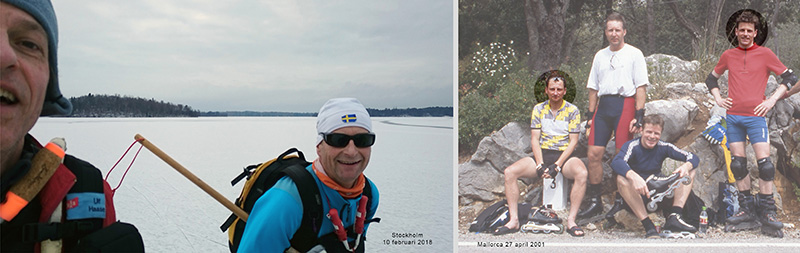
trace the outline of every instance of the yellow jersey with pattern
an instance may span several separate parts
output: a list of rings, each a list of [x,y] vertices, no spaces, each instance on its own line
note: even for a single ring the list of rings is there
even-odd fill
[[[551,109],[549,100],[534,106],[531,118],[531,129],[541,129],[540,142],[541,149],[545,149],[563,151],[567,149],[569,142],[569,133],[579,133],[580,113],[578,108],[574,105],[564,100],[561,107],[554,111]]]

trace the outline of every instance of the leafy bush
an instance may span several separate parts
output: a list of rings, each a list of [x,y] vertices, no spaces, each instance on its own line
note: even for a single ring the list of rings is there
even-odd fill
[[[779,24],[775,30],[777,37],[773,38],[773,40],[768,40],[767,44],[772,44],[774,48],[772,48],[785,66],[794,70],[796,73],[800,72],[800,49],[798,46],[798,41],[800,41],[800,24],[792,22],[793,23],[785,23]]]
[[[517,64],[517,55],[510,46],[502,43],[492,43],[485,47],[476,47],[475,53],[460,61],[459,78],[459,104],[458,108],[459,152],[463,156],[474,151],[482,138],[501,128],[509,122],[519,122],[525,124],[530,123],[530,114],[533,107],[538,102],[547,100],[544,81],[542,76],[532,76],[522,64]],[[581,108],[585,106],[586,95],[582,85],[575,84],[584,84],[588,73],[588,68],[564,66],[567,92],[563,98]],[[573,75],[572,69],[576,70]]]
[[[537,100],[533,94],[535,79],[526,74],[524,70],[519,70],[506,76],[508,77],[498,84],[498,89],[491,95],[485,95],[475,91],[469,92],[461,97],[459,101],[458,117],[459,137],[459,153],[464,154],[474,151],[481,139],[510,122],[530,122],[530,113]]]
[[[465,95],[470,92],[477,92],[483,95],[491,97],[500,87],[501,83],[508,79],[508,74],[517,66],[517,58],[516,51],[511,47],[513,40],[508,45],[499,42],[495,42],[485,45],[476,44],[477,48],[474,53],[461,63],[466,65],[459,74],[459,80],[461,88],[460,96]]]

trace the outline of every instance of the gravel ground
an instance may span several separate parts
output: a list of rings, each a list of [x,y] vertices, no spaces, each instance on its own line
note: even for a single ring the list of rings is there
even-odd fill
[[[516,233],[499,236],[489,234],[459,233],[458,238],[458,252],[494,252],[499,251],[506,252],[547,250],[555,252],[569,251],[575,252],[660,252],[700,251],[707,252],[754,252],[758,251],[773,252],[789,252],[800,249],[800,230],[793,228],[784,229],[785,238],[774,238],[760,234],[760,230],[731,233],[724,233],[721,228],[710,228],[706,234],[696,239],[643,239],[643,232],[627,232],[620,229],[614,229],[607,231],[588,231],[584,237],[573,237],[566,233],[558,234],[548,234]]]
[[[784,238],[775,238],[761,234],[759,230],[726,233],[721,226],[709,228],[708,232],[695,239],[644,239],[644,231],[628,231],[622,228],[602,229],[602,222],[587,225],[582,227],[587,234],[583,237],[572,237],[567,233],[555,234],[515,233],[499,236],[483,233],[474,233],[468,232],[468,218],[460,217],[457,252],[513,252],[547,250],[553,252],[649,252],[679,252],[683,251],[722,252],[797,252],[800,247],[800,230],[795,227],[784,228]],[[779,218],[784,222],[798,224],[800,220],[795,217],[783,216]]]

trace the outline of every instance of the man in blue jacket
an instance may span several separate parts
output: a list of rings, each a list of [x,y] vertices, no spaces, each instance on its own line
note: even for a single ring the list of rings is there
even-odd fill
[[[317,150],[318,158],[306,168],[313,176],[322,198],[323,214],[330,214],[322,220],[317,234],[319,239],[314,250],[323,248],[329,252],[352,251],[363,252],[366,231],[378,205],[378,192],[376,186],[362,174],[368,164],[375,139],[369,114],[363,105],[355,98],[336,98],[330,100],[321,108],[317,118]],[[310,249],[309,245],[292,245],[290,241],[301,226],[303,215],[303,205],[296,184],[288,177],[284,177],[258,199],[248,219],[238,250],[242,252],[282,252],[291,247],[303,246]],[[334,232],[338,228],[353,228],[359,218],[357,214],[360,205],[366,205],[366,217],[361,217],[364,222],[364,231],[352,231],[355,235],[347,235],[345,240],[341,241]],[[360,204],[365,185],[369,185],[371,191],[370,204]]]
[[[648,115],[643,118],[643,126],[642,137],[631,140],[625,143],[613,160],[611,166],[617,175],[617,183],[619,192],[635,216],[640,220],[646,231],[645,238],[659,238],[653,223],[649,218],[644,203],[645,199],[650,197],[649,190],[645,181],[650,175],[661,175],[661,166],[666,157],[685,162],[671,173],[680,173],[681,178],[688,175],[693,182],[695,168],[699,165],[699,160],[696,155],[678,148],[672,144],[660,140],[660,136],[663,129],[664,121],[659,115]],[[664,226],[663,230],[695,232],[696,228],[682,220],[681,213],[690,193],[692,184],[680,185],[675,191],[670,213]]]

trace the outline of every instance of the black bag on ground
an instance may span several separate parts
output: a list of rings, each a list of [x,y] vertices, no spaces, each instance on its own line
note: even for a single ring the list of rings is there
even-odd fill
[[[681,218],[686,222],[698,228],[699,228],[699,217],[703,206],[706,206],[706,211],[708,218],[709,226],[716,224],[715,217],[716,219],[716,211],[712,208],[705,204],[706,203],[691,190],[684,206],[683,211]]]
[[[470,225],[469,230],[470,232],[489,233],[494,232],[495,229],[506,224],[509,220],[509,215],[507,201],[504,199],[493,204],[483,210]],[[528,217],[532,207],[529,203],[518,203],[518,216],[520,225],[527,223]]]
[[[106,227],[96,231],[80,239],[76,245],[75,252],[145,252],[144,247],[143,240],[137,228],[132,224],[120,222],[116,222]]]

